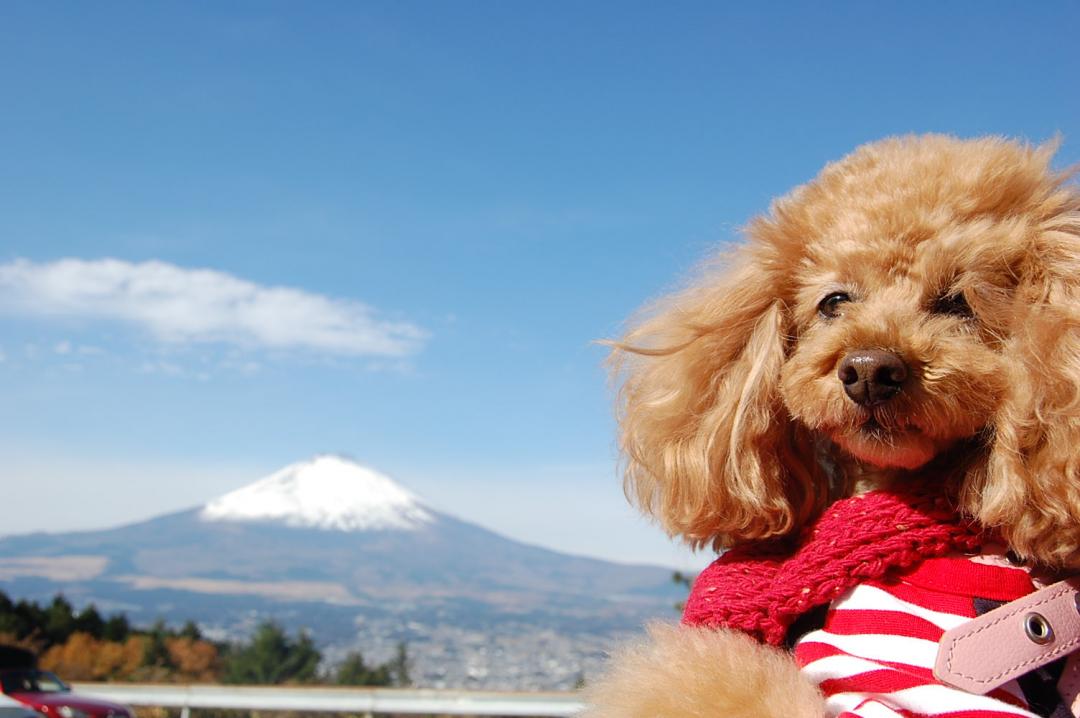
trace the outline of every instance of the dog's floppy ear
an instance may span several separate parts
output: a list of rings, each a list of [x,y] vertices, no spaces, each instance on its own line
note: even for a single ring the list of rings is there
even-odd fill
[[[1047,173],[1049,185],[1039,211],[1040,223],[1034,228],[1029,261],[1016,292],[1012,335],[1004,349],[1013,362],[1009,378],[1010,392],[995,419],[986,466],[976,468],[969,478],[963,496],[966,509],[985,525],[999,529],[1012,548],[1021,555],[1042,565],[1080,568],[1080,192],[1065,183],[1066,176]],[[1052,147],[1040,150],[1046,163],[1053,151]]]
[[[710,544],[718,548],[739,541],[787,533],[799,524],[807,512],[810,478],[795,455],[793,427],[778,393],[779,376],[787,348],[787,311],[780,290],[788,281],[779,257],[770,256],[774,249],[759,244],[743,247],[721,268],[714,268],[687,289],[657,303],[642,322],[614,344],[612,363],[622,383],[619,398],[620,444],[626,458],[625,483],[627,494],[641,509],[657,518],[669,533],[679,535],[694,547]]]

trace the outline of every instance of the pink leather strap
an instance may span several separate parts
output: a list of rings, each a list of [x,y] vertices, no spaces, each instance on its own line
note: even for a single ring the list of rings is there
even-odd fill
[[[1080,611],[1076,600],[1080,597],[1080,576],[1053,584],[1022,598],[1006,604],[945,633],[939,643],[934,675],[940,681],[972,693],[984,694],[1003,684],[1080,648]],[[1075,690],[1080,694],[1080,674],[1076,674]]]

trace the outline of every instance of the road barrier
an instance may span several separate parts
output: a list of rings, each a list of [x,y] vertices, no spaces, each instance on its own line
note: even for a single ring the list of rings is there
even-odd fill
[[[584,706],[578,694],[553,692],[495,692],[412,689],[193,685],[104,683],[74,683],[73,688],[77,692],[133,706],[156,706],[181,709],[181,718],[190,718],[190,710],[204,708],[251,710],[334,712],[365,715],[388,714],[485,716],[526,716],[536,718],[562,718],[576,715]]]

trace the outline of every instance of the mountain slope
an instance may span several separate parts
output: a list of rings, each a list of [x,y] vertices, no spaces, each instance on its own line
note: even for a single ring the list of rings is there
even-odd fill
[[[278,602],[307,601],[356,606],[379,606],[422,613],[426,607],[466,604],[493,617],[538,611],[548,615],[593,613],[650,613],[670,602],[670,571],[657,567],[629,566],[559,553],[521,543],[426,507],[416,497],[386,477],[340,457],[318,457],[312,461],[296,464],[200,507],[109,530],[56,534],[34,534],[0,539],[0,586],[52,585],[73,594],[121,593],[123,602],[141,604],[140,594],[162,590],[225,596],[257,596]]]

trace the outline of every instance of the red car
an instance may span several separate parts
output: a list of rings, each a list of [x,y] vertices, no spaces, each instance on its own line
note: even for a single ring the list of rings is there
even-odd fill
[[[72,692],[69,686],[52,673],[36,669],[24,669],[0,669],[0,686],[5,694],[49,718],[134,718],[131,710],[123,705],[99,699],[79,695]]]

